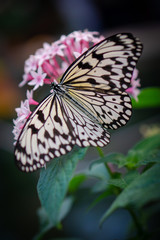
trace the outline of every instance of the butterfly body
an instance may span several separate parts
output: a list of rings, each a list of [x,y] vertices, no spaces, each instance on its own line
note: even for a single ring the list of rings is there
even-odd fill
[[[60,84],[52,83],[52,93],[45,98],[37,107],[30,116],[22,130],[17,141],[15,148],[16,163],[21,170],[26,172],[33,171],[44,166],[47,162],[68,152],[76,145],[81,147],[92,146],[98,146],[103,147],[109,143],[110,135],[106,129],[116,129],[126,124],[130,117],[132,112],[131,99],[125,90],[129,87],[133,71],[142,51],[142,45],[139,40],[135,38],[130,34],[126,33],[122,34],[118,34],[104,40],[91,48],[79,57],[66,71],[62,77]]]

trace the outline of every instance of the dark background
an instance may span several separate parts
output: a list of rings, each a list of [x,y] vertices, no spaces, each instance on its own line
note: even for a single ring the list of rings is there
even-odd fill
[[[137,68],[140,70],[141,83],[142,87],[159,86],[160,56],[160,2],[156,0],[142,2],[138,1],[116,0],[45,0],[26,1],[16,0],[6,0],[0,2],[0,159],[1,163],[0,170],[0,184],[1,190],[0,205],[1,209],[0,222],[0,239],[30,239],[35,235],[38,230],[38,218],[36,212],[40,204],[37,196],[36,187],[39,173],[27,174],[22,173],[14,166],[13,151],[12,119],[16,118],[15,107],[20,106],[20,101],[25,99],[25,94],[26,88],[18,89],[18,83],[22,80],[24,61],[39,48],[42,46],[43,42],[52,42],[60,37],[61,34],[68,34],[73,31],[87,29],[91,31],[98,31],[106,37],[119,32],[130,32],[139,37],[144,44],[144,51]],[[102,214],[110,204],[112,198],[103,202],[90,212],[86,210],[93,198],[85,190],[67,218],[63,221],[64,226],[62,231],[55,230],[50,232],[50,236],[54,238],[58,237],[75,237],[83,239],[105,239],[109,240],[120,239],[125,240],[128,226],[131,219],[127,211],[123,210],[119,210],[108,219],[105,223],[103,229],[98,229],[98,222]],[[144,133],[141,129],[144,124],[154,124],[160,122],[159,109],[148,109],[134,110],[132,118],[128,125],[112,134],[112,140],[109,146],[105,148],[105,152],[118,151],[126,153],[128,149],[140,139]],[[83,168],[92,160],[96,158],[96,151],[93,149],[87,153],[86,160],[80,163],[79,168]]]

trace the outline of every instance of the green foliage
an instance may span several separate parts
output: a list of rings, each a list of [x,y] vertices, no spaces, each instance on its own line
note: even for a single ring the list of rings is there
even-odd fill
[[[118,178],[111,178],[108,182],[108,184],[115,186],[119,188],[124,189],[134,180],[132,179],[134,179],[140,174],[137,171],[133,170],[131,171],[129,171],[125,176],[121,176]]]
[[[151,88],[146,88],[141,90],[140,94],[138,96],[138,101],[136,101],[133,97],[132,100],[132,104],[134,108],[141,108],[156,107],[160,107],[160,86],[159,88],[157,87],[149,87]]]
[[[143,206],[147,203],[156,200],[160,199],[160,191],[158,191],[160,184],[160,164],[155,164],[154,166],[143,173],[139,176],[137,177],[129,184],[124,188],[124,191],[122,191],[103,216],[100,223],[102,224],[107,217],[114,211],[118,208],[124,208],[130,206],[138,209]]]
[[[102,217],[100,223],[101,225],[117,208],[136,209],[140,209],[146,204],[160,199],[160,191],[158,191],[160,183],[160,134],[144,139],[139,142],[129,150],[126,156],[120,153],[112,153],[101,157],[97,160],[91,163],[87,169],[80,173],[78,173],[73,176],[74,171],[79,160],[83,158],[87,150],[83,148],[76,148],[70,153],[60,158],[58,158],[51,162],[46,169],[42,169],[37,188],[42,207],[38,212],[40,223],[40,231],[36,239],[43,235],[47,231],[54,226],[61,227],[60,223],[70,210],[76,196],[76,192],[78,192],[83,183],[90,178],[95,179],[93,186],[90,189],[90,193],[99,195],[90,206],[90,210],[98,204],[98,203],[111,194],[117,196],[111,205],[106,211]],[[118,171],[113,172],[109,171],[108,163],[110,163],[118,169],[123,169],[123,171],[117,172]],[[140,172],[138,169],[141,165],[144,165]],[[66,197],[67,191],[69,195]]]
[[[132,148],[128,151],[128,153],[125,157],[123,154],[119,153],[112,153],[105,156],[97,160],[91,164],[91,166],[103,163],[107,163],[109,162],[118,165],[119,168],[125,166],[131,169],[134,168],[136,168],[142,165],[145,165],[149,163],[160,163],[160,135],[158,134],[156,135],[146,139],[144,139],[138,143]]]
[[[40,201],[43,209],[38,213],[41,217],[41,225],[40,235],[47,231],[49,229],[59,224],[59,223],[66,214],[68,209],[71,207],[71,203],[73,203],[73,199],[66,200],[65,199],[66,203],[62,201],[64,201],[71,178],[72,177],[77,164],[79,160],[83,159],[87,148],[76,148],[72,151],[68,154],[54,160],[49,163],[46,169],[41,169],[40,177],[38,182],[37,189]]]
[[[108,155],[101,158],[95,161],[91,164],[91,167],[95,165],[95,164],[106,163],[110,163],[108,162],[119,165],[123,161],[124,157],[124,155],[120,153],[112,153],[108,154]]]
[[[129,167],[136,167],[150,163],[160,163],[160,135],[158,134],[156,135],[151,137],[143,140],[138,143],[130,150],[129,151],[127,156],[125,159],[125,165],[127,165]]]

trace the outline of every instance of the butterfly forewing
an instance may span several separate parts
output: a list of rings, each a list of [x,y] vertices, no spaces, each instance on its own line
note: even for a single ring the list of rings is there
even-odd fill
[[[63,75],[61,84],[68,87],[67,88],[68,93],[85,107],[87,111],[94,115],[104,127],[115,129],[126,124],[128,121],[132,113],[131,101],[129,95],[124,91],[129,87],[134,69],[142,51],[142,45],[138,38],[132,37],[132,34],[125,33],[115,35],[104,40],[87,51],[76,61],[72,64],[70,69]]]
[[[106,145],[109,141],[110,136],[108,132],[95,123],[88,117],[79,109],[70,102],[62,98],[62,97],[51,94],[38,106],[29,119],[24,127],[22,132],[20,135],[15,148],[15,153],[18,167],[23,171],[30,172],[28,171],[33,171],[41,167],[45,166],[46,162],[47,162],[54,158],[65,154],[71,150],[75,144],[82,147],[91,146],[102,146]]]
[[[45,166],[45,163],[54,158],[64,154],[71,150],[75,138],[72,133],[73,132],[73,128],[70,124],[65,112],[61,108],[61,103],[55,95],[54,93],[45,98],[32,114],[27,122],[24,127],[20,135],[15,148],[15,152],[17,163],[21,170],[26,171],[26,172],[35,170],[40,167]]]
[[[127,33],[115,35],[104,40],[93,47],[86,52],[77,60],[71,65],[70,69],[68,69],[62,78],[61,83],[70,86],[77,88],[96,88],[109,90],[110,89],[118,89],[122,91],[126,89],[130,86],[130,82],[132,75],[133,71],[140,56],[142,51],[142,45],[140,41],[131,34]]]
[[[142,51],[142,45],[139,40],[133,37],[132,34],[124,33],[115,35],[104,40],[91,48],[83,54],[67,69],[62,78],[60,84],[53,86],[53,93],[44,99],[30,116],[20,134],[15,147],[15,155],[17,164],[20,169],[27,172],[32,171],[44,166],[49,161],[54,158],[65,154],[71,150],[75,144],[81,147],[92,146],[98,146],[102,147],[108,144],[110,136],[106,128],[115,129],[126,124],[131,115],[131,101],[129,95],[124,91],[129,87],[133,71],[140,56]]]

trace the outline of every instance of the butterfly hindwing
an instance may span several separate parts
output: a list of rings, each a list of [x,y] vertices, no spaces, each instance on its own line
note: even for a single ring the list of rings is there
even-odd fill
[[[129,96],[126,92],[116,91],[101,91],[103,92],[84,90],[79,90],[69,89],[68,91],[70,95],[86,109],[90,113],[97,119],[98,119],[102,126],[106,128],[112,129],[116,129],[126,124],[131,116],[132,112],[132,109],[131,100]]]
[[[64,110],[67,114],[67,116],[74,130],[74,134],[75,138],[76,139],[75,144],[81,147],[92,146],[98,146],[102,147],[108,144],[109,143],[110,135],[107,130],[102,127],[96,119],[91,119],[91,117],[87,116],[87,112],[84,112],[80,109],[68,99],[66,97],[65,102],[63,99],[62,103]]]

